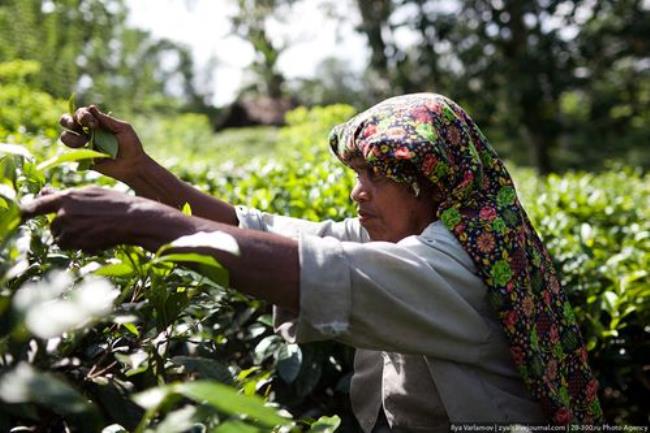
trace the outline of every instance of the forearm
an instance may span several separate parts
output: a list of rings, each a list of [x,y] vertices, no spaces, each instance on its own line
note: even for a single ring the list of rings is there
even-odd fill
[[[189,203],[193,215],[210,220],[231,225],[237,225],[238,221],[234,207],[230,204],[202,192],[178,178],[151,158],[146,157],[144,161],[125,182],[135,191],[137,195],[161,202],[177,209],[181,208],[185,203]]]
[[[154,251],[162,245],[168,243],[181,236],[194,234],[200,231],[210,232],[219,231],[229,234],[236,240],[240,254],[236,255],[214,248],[193,247],[173,248],[172,252],[196,252],[211,255],[229,271],[230,283],[232,287],[252,296],[263,299],[274,304],[298,313],[299,305],[299,261],[297,241],[275,234],[243,229],[202,218],[185,216],[175,213],[148,224],[137,224],[138,235],[134,237],[135,243]]]

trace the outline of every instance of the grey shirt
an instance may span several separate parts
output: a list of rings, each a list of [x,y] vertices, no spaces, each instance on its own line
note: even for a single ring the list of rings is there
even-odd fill
[[[440,221],[432,222],[420,235],[407,237],[396,243],[371,241],[357,219],[347,219],[341,222],[326,221],[318,223],[264,213],[251,208],[237,207],[240,227],[270,232],[297,239],[299,243],[300,275],[300,310],[298,317],[278,308],[273,311],[276,330],[288,341],[299,342],[333,339],[355,347],[355,369],[351,386],[351,400],[354,413],[365,432],[372,432],[381,407],[392,431],[435,432],[449,430],[448,422],[542,423],[544,419],[539,406],[530,396],[514,367],[504,332],[487,301],[487,288],[477,274],[473,262],[455,238]]]

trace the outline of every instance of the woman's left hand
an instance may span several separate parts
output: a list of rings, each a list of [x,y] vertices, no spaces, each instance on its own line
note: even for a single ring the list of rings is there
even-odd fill
[[[158,247],[181,236],[195,232],[190,219],[176,209],[154,201],[99,187],[85,187],[85,188],[43,193],[33,201],[22,206],[23,219],[50,213],[56,213],[56,217],[51,224],[51,231],[57,244],[64,249],[79,249],[89,252],[94,252],[121,244],[139,245],[154,252]]]

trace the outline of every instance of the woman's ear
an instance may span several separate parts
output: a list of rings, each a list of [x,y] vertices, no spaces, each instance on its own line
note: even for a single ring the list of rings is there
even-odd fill
[[[417,184],[419,188],[419,194],[416,195],[416,197],[421,198],[428,200],[432,200],[436,203],[440,203],[443,199],[442,193],[438,186],[434,184],[428,179],[422,175],[418,175],[417,180]]]

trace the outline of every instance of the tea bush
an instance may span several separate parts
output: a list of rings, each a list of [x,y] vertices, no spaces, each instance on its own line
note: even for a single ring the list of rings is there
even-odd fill
[[[275,426],[277,431],[331,431],[339,422],[338,417],[316,419],[323,413],[346,412],[345,399],[331,398],[339,379],[349,372],[351,365],[348,349],[324,345],[297,346],[284,343],[270,331],[269,309],[262,303],[227,290],[227,272],[203,255],[153,256],[137,248],[123,247],[94,256],[63,250],[54,245],[44,217],[19,225],[17,202],[37,193],[46,182],[58,188],[98,181],[95,174],[78,172],[65,162],[91,156],[87,150],[61,153],[66,156],[39,163],[40,156],[50,152],[55,143],[35,140],[28,148],[10,144],[0,145],[1,197],[0,230],[3,247],[0,256],[1,293],[0,312],[1,338],[0,427],[4,432],[18,426],[59,431],[69,428],[75,431],[189,431],[266,431]],[[239,187],[252,194],[251,204],[262,206],[254,191],[263,181],[258,177]],[[259,394],[292,409],[297,416],[295,420],[288,412],[265,406]],[[175,262],[196,262],[205,268],[203,275],[175,266]],[[205,172],[195,179],[208,185],[215,179]],[[297,209],[291,194],[286,195],[287,204]],[[317,396],[321,394],[329,401],[320,403]]]
[[[20,225],[16,204],[39,191],[46,182],[60,188],[92,182],[124,188],[90,172],[79,173],[67,162],[38,163],[57,148],[51,139],[10,131],[7,136],[15,143],[21,137],[30,142],[28,147],[0,146],[0,243],[0,429],[5,432],[18,425],[48,431],[166,432],[299,430],[332,431],[340,423],[342,431],[354,431],[347,395],[352,364],[352,350],[336,343],[287,344],[271,332],[269,306],[227,289],[227,271],[203,256],[162,257],[131,247],[121,247],[95,255],[60,250],[52,241],[45,216]],[[615,168],[601,174],[571,173],[540,179],[528,170],[511,169],[528,213],[553,255],[589,345],[591,362],[602,384],[601,399],[609,422],[640,424],[648,422],[648,325],[650,282],[647,275],[650,227],[650,177],[635,170]],[[195,116],[177,118],[178,125],[154,126],[142,136],[154,137],[175,129],[173,141],[178,159],[169,161],[173,172],[202,189],[228,201],[278,213],[315,220],[326,218],[338,219],[355,214],[349,195],[354,178],[327,150],[327,136],[331,126],[352,116],[353,108],[342,106],[296,110],[288,115],[289,126],[273,132],[271,140],[232,153],[232,162],[221,159],[231,142],[211,139],[204,121]],[[191,260],[204,268],[201,275],[178,265]],[[206,139],[200,158],[190,157],[190,149],[198,149]],[[147,148],[166,145],[160,141],[144,143]],[[184,158],[182,142],[191,143]],[[267,129],[258,136],[269,138]],[[256,138],[247,130],[242,136]]]

